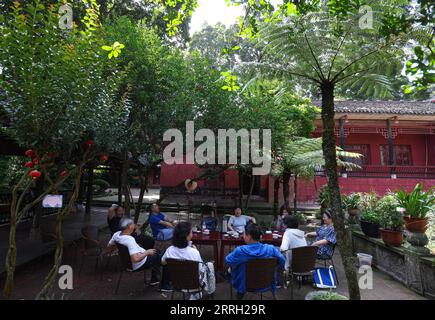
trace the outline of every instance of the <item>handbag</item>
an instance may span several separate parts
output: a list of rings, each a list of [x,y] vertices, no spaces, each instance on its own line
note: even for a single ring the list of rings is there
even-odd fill
[[[325,289],[335,288],[337,287],[336,280],[336,276],[334,268],[331,266],[327,267],[325,267],[315,268],[314,273],[314,283],[315,287]]]
[[[216,279],[215,277],[214,266],[212,262],[207,262],[209,263],[203,263],[203,264],[205,268],[205,272],[203,282],[203,290],[209,295],[211,295],[215,292],[216,288]]]

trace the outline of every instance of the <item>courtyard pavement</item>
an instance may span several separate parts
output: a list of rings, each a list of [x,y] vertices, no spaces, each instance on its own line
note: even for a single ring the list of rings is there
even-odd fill
[[[82,273],[78,275],[81,262],[82,245],[79,244],[78,255],[75,259],[75,251],[71,246],[65,250],[64,263],[73,266],[73,290],[61,290],[56,286],[53,299],[116,300],[170,300],[170,294],[163,294],[157,291],[156,287],[143,286],[143,277],[141,273],[127,274],[123,276],[118,294],[114,294],[115,289],[118,278],[118,257],[111,257],[107,268],[103,265],[102,269],[96,270],[95,265],[95,259],[85,257]],[[42,285],[44,279],[52,265],[52,253],[44,244],[28,238],[29,232],[23,225],[19,234],[18,259],[20,266],[17,270],[15,280],[15,288],[13,299],[34,299]],[[361,290],[362,300],[424,300],[424,298],[418,295],[384,273],[374,269],[373,290]],[[95,208],[91,216],[86,219],[79,214],[69,218],[65,221],[64,230],[66,237],[76,238],[84,224],[95,224],[103,228],[106,223],[105,209]],[[337,273],[339,280],[339,285],[335,292],[347,295],[347,285],[341,263],[340,253],[336,251],[334,262],[337,268]],[[7,245],[7,227],[0,227],[0,267],[4,270],[4,258]],[[215,296],[215,300],[230,300],[230,294],[228,282],[218,282]],[[315,290],[311,284],[304,284],[300,290],[296,283],[294,299],[299,300],[303,299],[308,292]],[[213,256],[211,248],[206,245],[199,248],[204,261],[211,261]],[[290,289],[277,289],[277,300],[290,300]],[[110,236],[107,229],[102,229],[100,236],[101,243],[105,245],[108,241]],[[249,300],[260,299],[258,295],[249,294],[244,298]],[[0,279],[0,287],[4,286],[4,272]],[[271,299],[271,294],[264,294],[263,299]],[[43,257],[35,258],[43,253]]]

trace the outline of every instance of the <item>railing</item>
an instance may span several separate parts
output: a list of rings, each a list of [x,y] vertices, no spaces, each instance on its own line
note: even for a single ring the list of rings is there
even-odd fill
[[[425,179],[435,179],[435,166],[393,166],[371,165],[367,165],[359,169],[348,170],[341,172],[343,177],[354,178],[352,177],[359,178],[402,178]],[[325,174],[324,170],[320,170],[315,173],[319,176],[324,176]]]
[[[12,197],[12,193],[0,193],[0,225],[9,223],[10,219],[10,206]],[[44,216],[53,214],[57,213],[58,209],[52,208],[42,208],[42,215]],[[28,220],[33,218],[34,212],[34,208],[32,208],[23,216],[22,220]],[[64,195],[63,200],[63,204],[67,203],[69,199],[70,191],[66,190],[59,193]],[[32,200],[30,194],[26,197],[25,197],[21,206],[22,207],[27,204]]]

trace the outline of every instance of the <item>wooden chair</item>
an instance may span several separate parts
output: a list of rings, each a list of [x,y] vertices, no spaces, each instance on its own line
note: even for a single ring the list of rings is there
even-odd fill
[[[174,297],[175,291],[181,292],[183,296],[183,300],[187,299],[185,293],[192,294],[199,293],[203,293],[200,283],[199,265],[199,261],[194,261],[174,259],[168,259],[166,260],[174,291],[173,290],[171,297],[172,301]]]
[[[99,230],[97,226],[91,225],[82,228],[81,233],[84,246],[84,250],[82,253],[82,259],[78,275],[80,276],[83,266],[85,258],[88,257],[95,258],[95,271],[97,271],[99,266],[100,261],[107,257],[107,262],[105,268],[107,268],[110,261],[110,257],[118,255],[117,251],[113,252],[108,252],[104,246],[102,246],[99,240]],[[100,273],[100,280],[102,277],[102,273]]]
[[[278,260],[275,258],[261,258],[251,260],[246,263],[246,292],[256,293],[262,290],[260,293],[261,300],[263,299],[263,295],[264,289],[268,289],[265,291],[271,291],[273,299],[276,300],[276,297],[273,288],[273,283],[275,280],[276,267],[278,266]],[[230,279],[230,288],[231,300],[233,300],[233,294],[232,283]]]
[[[122,276],[124,272],[130,273],[137,272],[143,272],[144,276],[144,284],[146,281],[146,276],[145,269],[141,268],[137,270],[133,270],[133,266],[129,252],[127,247],[123,245],[116,243],[118,250],[119,258],[120,256],[121,267],[117,284],[115,291],[115,294],[119,293],[118,292]]]
[[[294,278],[295,276],[299,278],[299,289],[301,286],[302,276],[312,276],[315,267],[317,255],[317,247],[313,246],[305,246],[305,247],[292,248],[292,262],[289,270],[284,272],[284,277],[285,281],[289,280],[289,283],[291,287],[291,298],[293,301],[293,292]]]

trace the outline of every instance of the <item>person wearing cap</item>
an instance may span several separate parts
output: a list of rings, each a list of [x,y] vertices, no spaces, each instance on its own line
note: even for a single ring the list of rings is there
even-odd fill
[[[337,242],[336,237],[336,232],[333,225],[332,214],[330,210],[325,210],[327,211],[323,212],[322,219],[324,223],[316,232],[312,232],[305,234],[305,237],[316,237],[316,239],[311,245],[319,247],[317,253],[318,259],[330,259],[334,252],[334,246]]]
[[[149,221],[152,231],[154,239],[167,240],[172,239],[174,229],[176,225],[176,221],[170,219],[163,214],[160,210],[159,206],[156,204],[151,204],[151,211],[149,217]]]
[[[226,257],[225,262],[230,268],[229,272],[231,272],[232,282],[233,287],[237,290],[238,299],[242,299],[246,291],[246,263],[250,260],[264,258],[277,258],[278,263],[281,268],[285,266],[285,258],[275,246],[267,244],[260,243],[261,232],[261,227],[254,223],[247,225],[244,234],[244,240],[246,244],[238,247],[228,255]],[[276,281],[274,281],[272,285],[272,291],[274,292],[276,288]]]
[[[133,220],[129,218],[122,218],[120,222],[120,231],[115,232],[108,244],[109,250],[114,250],[117,244],[123,245],[128,249],[134,272],[143,269],[152,268],[152,272],[150,285],[155,285],[160,282],[161,287],[161,291],[170,291],[170,288],[168,272],[166,267],[163,268],[162,277],[160,281],[160,273],[161,259],[156,249],[150,249],[146,250],[137,244],[136,240],[131,236],[136,227]]]

